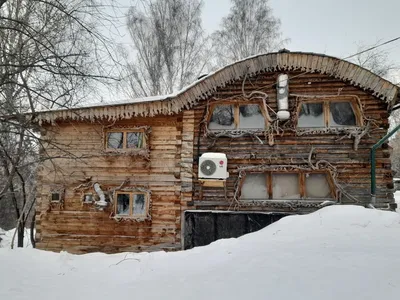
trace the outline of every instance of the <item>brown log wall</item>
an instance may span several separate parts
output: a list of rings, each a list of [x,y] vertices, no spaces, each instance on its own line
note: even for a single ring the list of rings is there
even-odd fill
[[[116,123],[115,126],[151,126],[149,145],[150,149],[150,161],[140,157],[132,157],[125,155],[110,156],[103,153],[102,125],[94,123],[63,123],[48,128],[46,137],[63,150],[59,150],[48,146],[46,150],[50,156],[66,156],[70,158],[58,158],[43,163],[40,169],[38,180],[37,228],[38,248],[57,251],[64,250],[76,253],[83,253],[96,251],[109,252],[156,250],[164,249],[173,250],[180,248],[180,189],[180,154],[182,130],[182,116],[145,118],[137,118]],[[99,182],[104,190],[117,187],[127,178],[131,180],[127,187],[139,185],[148,187],[152,194],[151,221],[117,221],[109,217],[111,212],[110,206],[103,211],[96,210],[94,205],[82,203],[81,194],[73,190],[87,177],[92,177],[92,182]],[[63,209],[55,205],[49,209],[49,188],[54,183],[63,184],[66,189]]]
[[[275,142],[274,146],[269,146],[266,140],[263,145],[253,137],[230,138],[226,137],[219,138],[213,146],[210,139],[204,136],[204,129],[200,124],[203,118],[207,104],[205,101],[194,109],[195,126],[194,149],[194,173],[198,172],[198,157],[204,152],[222,152],[227,154],[230,177],[227,182],[228,187],[227,191],[228,201],[225,201],[224,192],[222,188],[203,188],[203,198],[200,199],[200,185],[195,181],[194,187],[193,208],[200,209],[219,209],[223,210],[232,209],[232,201],[234,193],[234,186],[238,176],[238,167],[256,165],[303,165],[308,158],[311,148],[314,148],[313,162],[320,160],[328,161],[337,168],[338,175],[337,181],[344,189],[359,200],[357,203],[343,196],[342,203],[366,205],[370,200],[370,171],[369,150],[377,141],[387,133],[388,123],[387,105],[380,100],[356,87],[325,75],[317,74],[304,74],[298,77],[299,72],[293,72],[289,74],[289,94],[314,95],[355,95],[359,97],[364,108],[365,117],[376,120],[379,128],[375,128],[370,134],[362,138],[357,150],[353,150],[354,138],[342,138],[344,134],[310,134],[299,136],[287,129],[282,135],[275,136]],[[390,156],[390,149],[380,148],[377,152],[377,207],[388,208],[389,203],[393,203],[393,197],[392,190],[388,188],[392,182],[392,176]],[[275,83],[280,72],[261,74],[247,81],[244,88],[247,95],[256,90],[268,93],[268,104],[273,110],[277,111],[276,92]],[[278,211],[303,213],[318,209],[318,203],[310,204],[299,202],[294,205],[286,205],[282,200],[282,204],[270,205],[241,206],[238,210]],[[242,81],[236,81],[223,88],[219,89],[213,96],[220,100],[242,95]],[[290,96],[289,102],[291,116],[296,113],[296,97]]]

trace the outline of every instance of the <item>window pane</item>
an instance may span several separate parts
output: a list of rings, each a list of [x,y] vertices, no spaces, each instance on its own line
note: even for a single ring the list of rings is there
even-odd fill
[[[117,215],[129,215],[129,206],[130,194],[117,194]]]
[[[239,128],[242,129],[264,129],[265,127],[265,120],[263,115],[258,104],[251,104],[249,105],[240,105],[239,108]]]
[[[323,108],[323,103],[303,103],[299,114],[298,123],[297,127],[325,127]]]
[[[109,132],[107,135],[107,148],[118,149],[123,148],[123,133],[121,132]]]
[[[127,148],[142,148],[143,146],[143,133],[141,132],[128,132],[127,135]]]
[[[217,105],[214,109],[212,113],[212,114],[208,127],[211,130],[220,130],[235,129],[234,116],[234,106],[232,105]]]
[[[356,124],[356,119],[351,103],[347,102],[332,102],[329,107],[330,107],[330,127],[347,126],[355,126]]]
[[[301,199],[300,194],[298,174],[272,174],[272,190],[274,199]]]
[[[327,179],[327,175],[325,174],[306,174],[306,197],[309,198],[326,198],[330,199],[332,198],[331,189]]]
[[[267,185],[266,183],[267,175],[264,173],[259,173],[255,174],[247,174],[245,177],[244,182],[241,188],[241,195],[240,199],[268,199]]]
[[[133,208],[133,215],[146,215],[146,199],[145,194],[134,194],[133,197],[134,201]]]
[[[52,193],[51,196],[51,201],[60,201],[60,194],[58,193]]]

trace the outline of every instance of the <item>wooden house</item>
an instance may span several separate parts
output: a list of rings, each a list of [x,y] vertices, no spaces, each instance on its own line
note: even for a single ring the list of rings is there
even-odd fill
[[[368,205],[370,201],[370,165],[369,152],[372,146],[386,134],[389,126],[388,117],[393,106],[398,100],[398,87],[357,65],[329,56],[311,53],[280,52],[255,56],[229,65],[198,80],[184,90],[171,95],[40,112],[36,117],[43,139],[42,157],[53,157],[40,165],[37,182],[36,232],[37,248],[57,251],[66,250],[74,253],[167,250],[174,250],[206,244],[220,237],[237,236],[260,228],[286,215],[312,212],[328,204],[345,204]],[[389,147],[385,144],[376,153],[377,181],[376,207],[383,209],[395,208]]]

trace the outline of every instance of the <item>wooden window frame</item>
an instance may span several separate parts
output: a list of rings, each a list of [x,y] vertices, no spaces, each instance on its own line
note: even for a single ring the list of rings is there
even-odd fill
[[[62,185],[54,185],[50,187],[49,195],[49,199],[50,203],[62,203],[64,202],[65,192],[65,187]],[[58,200],[53,200],[53,195],[55,195],[55,194],[59,195],[58,198]]]
[[[294,170],[286,172],[278,171],[259,171],[249,172],[244,175],[241,179],[239,186],[239,200],[245,202],[255,200],[253,201],[275,200],[279,201],[296,200],[319,201],[324,200],[328,200],[323,198],[307,198],[306,183],[306,174],[325,174],[330,188],[331,194],[330,192],[331,198],[328,199],[337,200],[335,189],[335,187],[332,176],[330,172],[322,171],[312,171],[300,170],[298,171]],[[272,179],[274,174],[298,174],[299,187],[300,199],[295,199],[273,198],[273,188]],[[266,174],[267,195],[265,199],[241,199],[241,191],[246,178],[246,174],[259,174],[261,173]]]
[[[252,129],[242,129],[238,128],[239,124],[240,116],[240,112],[239,107],[243,105],[258,105],[263,116],[264,117],[265,125],[264,129],[253,129],[253,130],[258,131],[264,131],[268,124],[267,112],[265,111],[263,103],[260,101],[247,102],[243,101],[220,101],[222,102],[213,103],[209,105],[209,112],[206,119],[206,127],[208,131],[216,132],[221,131],[236,131],[241,130],[245,131],[247,130],[251,131]],[[215,107],[216,107],[222,105],[232,105],[234,109],[234,120],[235,128],[233,129],[209,129],[208,127],[212,117]]]
[[[106,152],[129,152],[138,151],[143,149],[147,149],[147,141],[148,137],[145,128],[111,128],[113,129],[108,129],[104,131],[104,148]],[[123,135],[123,143],[122,148],[109,148],[108,145],[108,134],[110,133],[122,133]],[[127,134],[129,133],[141,133],[142,135],[142,146],[139,148],[128,148],[127,145]]]
[[[150,193],[145,191],[131,191],[119,190],[121,191],[116,191],[114,195],[114,213],[116,218],[129,219],[138,219],[142,220],[151,218],[150,217]],[[121,215],[117,213],[118,203],[117,204],[118,195],[120,194],[129,194],[129,215]],[[134,195],[139,195],[137,194],[141,194],[145,195],[145,213],[140,215],[135,215],[133,214],[134,204]]]
[[[344,128],[348,128],[361,127],[363,123],[362,112],[361,114],[361,109],[358,103],[355,99],[330,99],[322,98],[320,99],[315,99],[307,100],[301,99],[298,105],[296,114],[297,114],[296,128],[301,129],[316,128],[314,129],[321,128],[338,128],[336,129]],[[322,103],[323,107],[324,123],[324,127],[298,127],[298,121],[303,104],[312,104],[314,103]],[[350,104],[355,116],[356,120],[356,125],[331,126],[330,125],[330,103],[336,103],[338,102],[346,102]]]

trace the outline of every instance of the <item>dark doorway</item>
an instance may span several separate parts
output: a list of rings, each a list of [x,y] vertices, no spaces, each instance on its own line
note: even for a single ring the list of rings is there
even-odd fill
[[[185,211],[184,238],[184,249],[190,249],[194,247],[207,245],[214,241],[224,238],[233,238],[241,236],[245,234],[257,231],[271,224],[288,215],[287,213],[271,213],[249,212],[231,212],[209,211]]]

